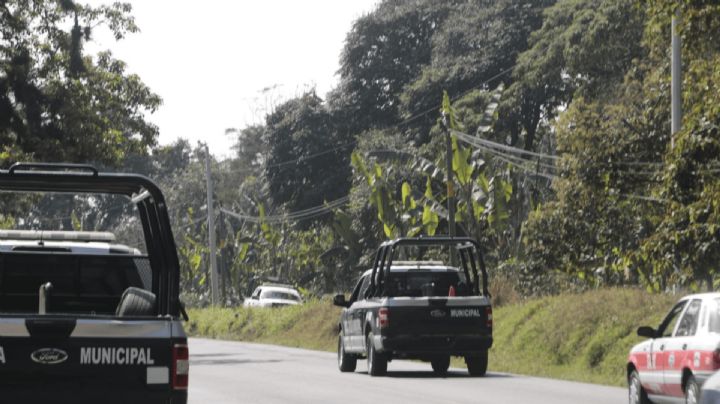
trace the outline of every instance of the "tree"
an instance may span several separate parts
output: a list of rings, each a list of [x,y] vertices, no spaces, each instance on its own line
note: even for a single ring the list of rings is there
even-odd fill
[[[527,150],[535,150],[538,125],[543,121],[550,121],[556,114],[556,108],[570,102],[576,93],[589,98],[600,97],[610,89],[621,84],[634,59],[643,56],[642,40],[644,17],[642,9],[637,7],[633,0],[561,0],[544,11],[544,19],[542,27],[530,36],[530,48],[521,54],[513,71],[513,82],[508,88],[499,112],[501,119],[497,128],[504,130],[513,146],[520,145],[521,136],[525,136],[521,146]]]
[[[660,82],[669,88],[668,61],[666,54],[670,20],[676,13],[681,16],[679,20],[683,44],[684,74],[683,108],[685,112],[682,129],[674,138],[674,147],[666,149],[663,174],[658,194],[667,199],[663,210],[657,219],[658,224],[654,232],[642,242],[641,248],[632,257],[646,285],[651,289],[662,290],[671,285],[688,286],[696,290],[703,286],[709,290],[716,290],[719,276],[716,263],[720,256],[720,207],[717,202],[720,195],[720,181],[717,177],[717,168],[720,164],[720,71],[717,66],[720,61],[720,48],[716,39],[720,33],[720,23],[717,18],[719,5],[693,0],[674,2],[663,0],[644,1],[650,17],[646,30],[646,42]]]
[[[328,96],[333,113],[349,132],[356,134],[371,128],[379,128],[399,122],[400,95],[404,87],[416,77],[423,67],[431,61],[431,40],[452,6],[461,2],[456,0],[448,2],[401,0],[381,2],[375,10],[357,20],[348,34],[340,60],[340,85]]]
[[[401,93],[401,110],[404,118],[416,117],[409,124],[421,144],[428,141],[427,134],[435,122],[434,114],[423,114],[441,103],[443,90],[457,98],[474,88],[483,89],[495,87],[500,83],[508,84],[512,82],[510,74],[503,74],[513,67],[519,54],[527,49],[529,35],[542,25],[542,11],[556,0],[531,1],[523,0],[490,1],[464,2],[448,8],[447,18],[442,21],[432,36],[430,61],[422,66],[420,73]]]
[[[306,209],[337,199],[347,194],[349,187],[349,166],[348,157],[351,144],[336,129],[330,114],[319,97],[312,91],[297,98],[287,101],[266,117],[267,143],[269,147],[269,154],[265,168],[269,185],[269,192],[275,204],[283,204],[291,211]]]
[[[4,162],[9,162],[21,154],[31,159],[53,161],[99,162],[118,165],[128,153],[146,152],[147,146],[156,144],[157,128],[145,120],[145,112],[154,112],[162,101],[135,75],[127,75],[124,63],[113,58],[110,52],[102,52],[94,58],[83,54],[83,43],[91,38],[94,29],[99,25],[105,25],[118,40],[138,30],[130,13],[130,4],[116,3],[109,6],[92,7],[80,5],[70,0],[57,1],[43,0],[11,0],[0,3],[0,145]],[[68,20],[73,22],[69,33],[62,28]]]

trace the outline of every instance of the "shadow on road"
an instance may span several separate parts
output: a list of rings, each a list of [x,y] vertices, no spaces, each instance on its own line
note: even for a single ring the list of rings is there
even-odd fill
[[[236,356],[241,354],[233,353],[211,353],[197,354],[192,353],[190,354],[191,358],[191,361],[193,358],[204,357],[219,357]]]
[[[260,360],[249,359],[231,358],[211,358],[193,359],[202,355],[191,355],[190,364],[192,366],[215,365],[235,365],[248,364],[271,363],[278,363],[283,361],[278,359]],[[232,356],[229,354],[224,355],[205,355],[208,356]]]
[[[386,377],[391,378],[404,378],[427,379],[465,379],[504,378],[513,377],[510,375],[505,374],[487,373],[485,376],[479,377],[470,376],[468,373],[460,371],[448,371],[447,375],[441,376],[437,375],[431,371],[395,371],[397,372],[388,371]],[[366,374],[368,372],[360,372]]]

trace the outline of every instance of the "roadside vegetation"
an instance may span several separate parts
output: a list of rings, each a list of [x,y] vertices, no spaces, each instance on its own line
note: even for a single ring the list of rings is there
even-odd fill
[[[165,193],[179,251],[183,300],[193,308],[209,305],[209,258],[205,166],[209,160],[217,210],[214,218],[222,305],[235,305],[265,279],[290,283],[316,296],[348,289],[368,265],[378,244],[388,238],[449,233],[446,185],[445,134],[451,131],[457,234],[477,238],[484,247],[488,266],[524,298],[619,286],[666,292],[675,288],[712,289],[720,282],[716,264],[720,258],[720,68],[720,8],[711,2],[692,0],[485,0],[474,1],[383,0],[349,27],[338,63],[338,85],[325,95],[310,90],[289,99],[276,99],[268,89],[263,119],[251,126],[226,130],[235,140],[234,155],[221,161],[208,154],[204,146],[179,139],[171,145],[158,145],[158,128],[149,121],[163,99],[108,51],[95,55],[85,52],[97,31],[109,31],[116,39],[139,34],[129,3],[95,7],[78,1],[10,0],[0,10],[0,167],[22,160],[92,163],[104,169],[142,173],[157,181]],[[103,202],[78,199],[32,213],[33,221],[20,216],[24,210],[4,202],[0,221],[17,227],[59,229],[128,228],[119,209],[98,216],[86,208]],[[668,55],[671,18],[679,13],[685,78],[683,129],[670,139],[670,72]]]
[[[640,340],[635,333],[639,325],[656,325],[679,296],[652,294],[636,289],[606,289],[577,294],[563,294],[558,296],[538,298],[497,307],[494,311],[494,345],[490,352],[490,370],[610,385],[625,386],[625,365],[629,348]],[[193,336],[273,344],[335,352],[337,340],[337,326],[340,310],[333,306],[329,298],[312,300],[301,306],[272,309],[218,308],[195,309],[189,310],[190,320],[186,330]],[[463,360],[455,360],[451,366],[464,368]]]

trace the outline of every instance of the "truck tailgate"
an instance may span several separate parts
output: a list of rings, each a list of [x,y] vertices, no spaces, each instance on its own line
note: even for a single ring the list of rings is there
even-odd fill
[[[0,318],[0,389],[3,393],[3,398],[15,397],[33,401],[48,400],[52,402],[130,402],[135,403],[155,402],[172,403],[173,344],[178,343],[186,344],[184,335],[180,329],[173,339],[173,322],[165,319],[122,320],[104,319],[100,320],[55,316],[37,316],[24,318]]]
[[[487,299],[483,297],[462,297],[458,298],[394,298],[389,308],[390,318],[387,334],[400,333],[404,334],[429,336],[438,335],[454,335],[458,336],[485,335],[491,334],[492,316]]]

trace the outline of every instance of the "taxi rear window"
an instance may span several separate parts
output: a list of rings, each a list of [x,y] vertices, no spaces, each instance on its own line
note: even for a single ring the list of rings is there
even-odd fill
[[[709,306],[708,315],[708,328],[709,332],[716,333],[720,334],[720,298],[715,298]]]

